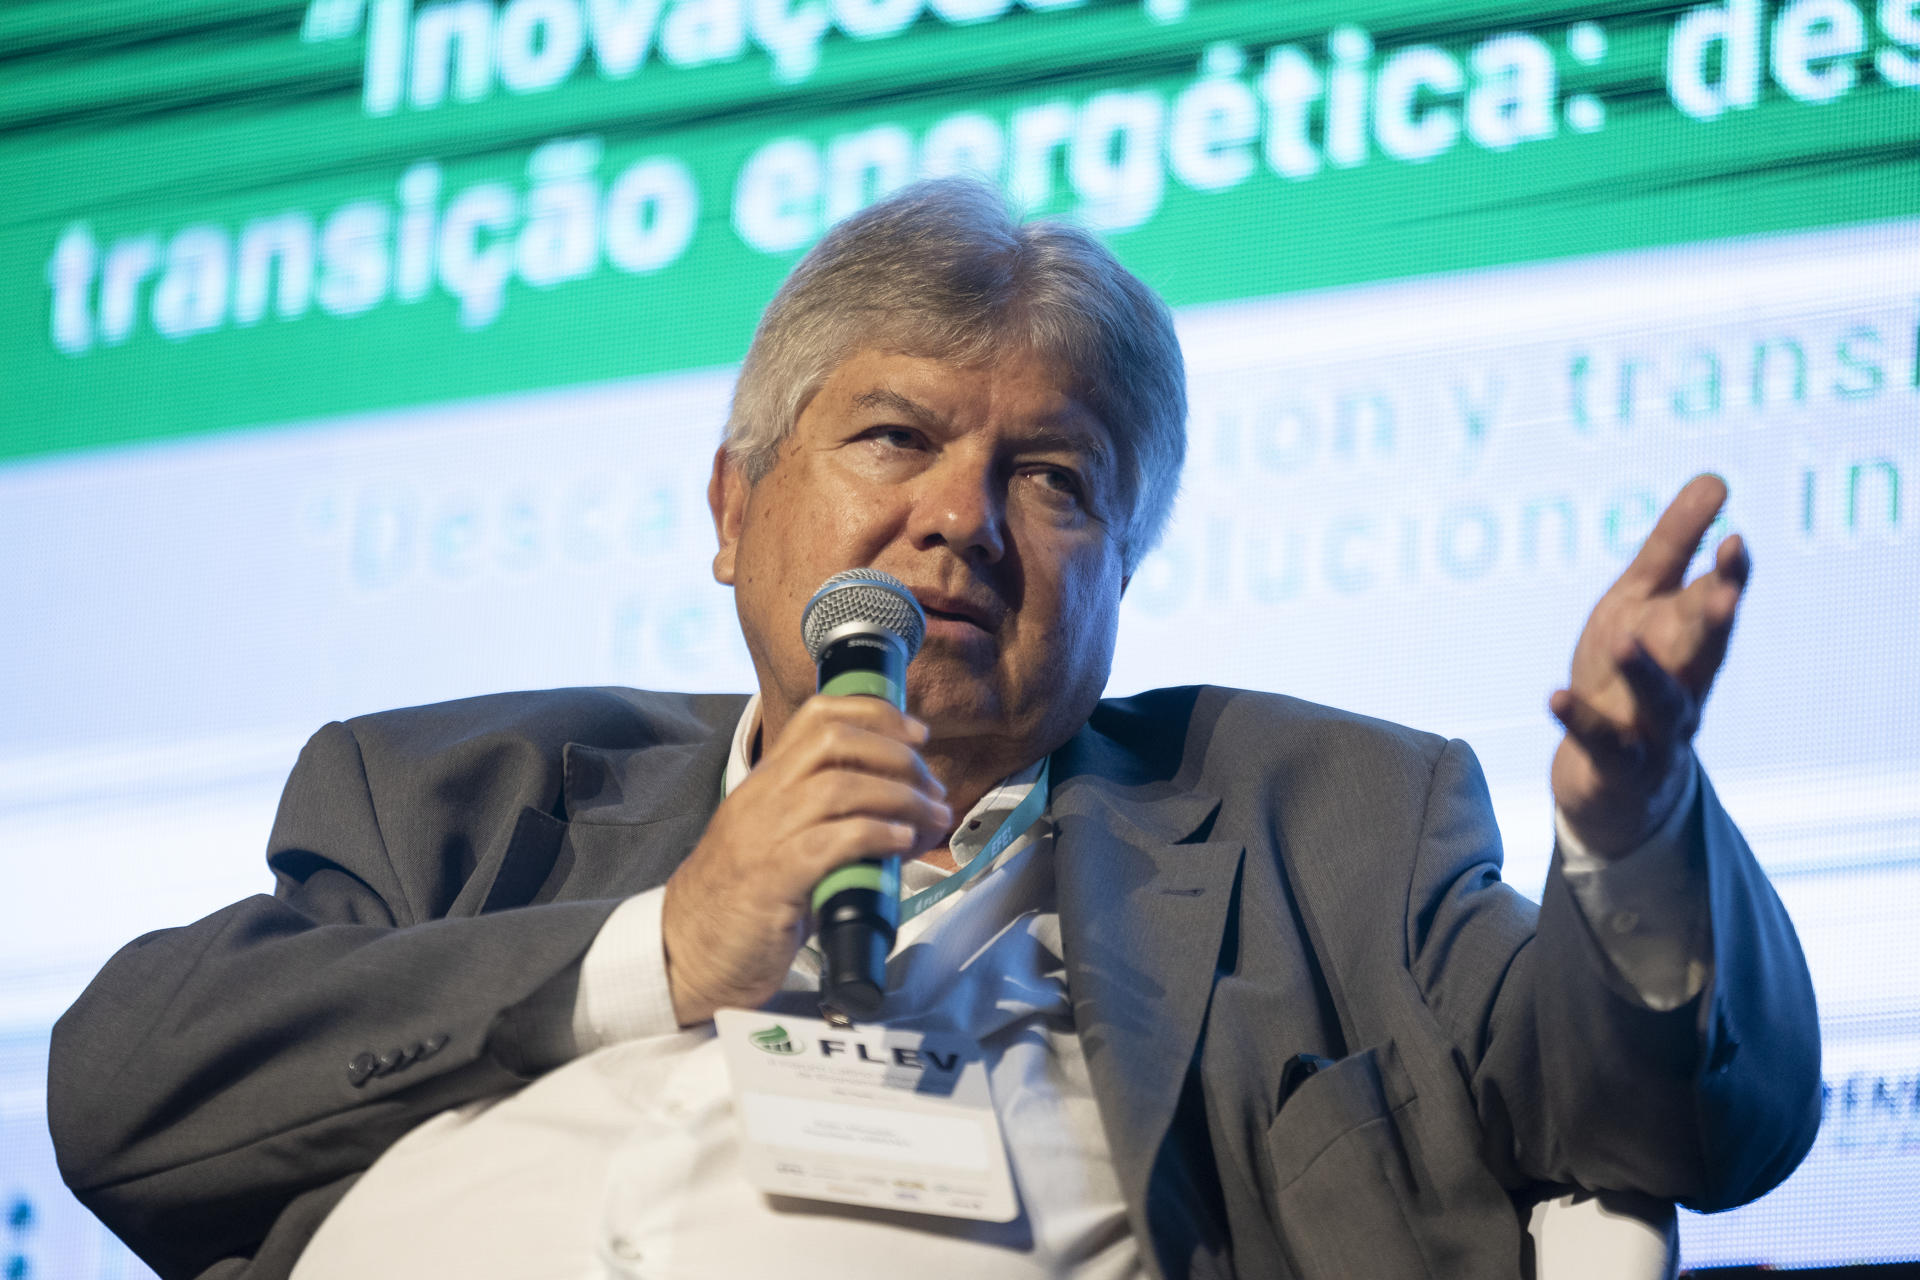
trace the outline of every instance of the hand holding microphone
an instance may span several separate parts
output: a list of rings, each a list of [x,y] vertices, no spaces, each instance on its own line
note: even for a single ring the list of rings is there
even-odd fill
[[[826,696],[869,696],[879,698],[906,712],[906,668],[925,638],[925,613],[902,582],[883,572],[858,568],[833,575],[811,598],[802,615],[803,639],[817,666],[817,693]],[[885,992],[885,963],[896,936],[899,899],[898,859],[865,858],[833,870],[816,886],[813,897],[822,956],[821,1007],[824,1018],[842,1025],[877,1014]]]
[[[706,1020],[720,1006],[756,1007],[776,992],[812,926],[814,888],[838,869],[866,858],[910,856],[940,844],[953,823],[941,787],[919,755],[928,731],[885,696],[833,696],[829,693],[803,703],[745,781],[719,806],[702,839],[668,883],[662,917],[669,976],[676,1016],[683,1026]],[[840,613],[845,600],[835,591],[822,613],[823,590],[809,607],[808,618],[827,622],[816,656],[824,689],[884,692],[885,672],[852,678],[862,659],[880,656],[880,648],[846,642],[861,630]],[[882,587],[865,577],[869,588],[912,601],[904,586]]]

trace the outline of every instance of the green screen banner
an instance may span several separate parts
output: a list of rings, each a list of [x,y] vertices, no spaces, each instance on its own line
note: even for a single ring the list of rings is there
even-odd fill
[[[0,427],[1,459],[735,362],[783,273],[836,220],[915,177],[976,172],[1004,186],[1024,210],[1083,220],[1177,307],[1593,252],[1910,216],[1920,209],[1920,0],[1733,0],[1667,9],[1276,3],[1271,0],[802,0],[186,0],[163,7],[38,1],[0,9],[0,145],[10,196],[0,214],[0,364],[10,396]]]

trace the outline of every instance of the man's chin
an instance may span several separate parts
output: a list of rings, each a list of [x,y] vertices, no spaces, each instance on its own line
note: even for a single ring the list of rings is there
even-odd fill
[[[937,698],[909,699],[908,712],[928,725],[934,741],[991,737],[1018,737],[1017,733],[989,708],[976,705],[957,705]]]
[[[952,689],[955,703],[963,702],[970,692],[976,699],[986,696],[999,681],[1002,654],[997,636],[969,623],[944,620],[931,620],[921,646],[909,669],[909,688],[947,686]]]
[[[950,666],[937,660],[941,655],[922,652],[909,672],[908,712],[927,723],[936,738],[975,738],[985,736],[1017,736],[1017,729],[1007,723],[1004,700],[992,682],[983,680],[956,663],[947,671],[936,672],[930,668]],[[936,662],[916,671],[927,656],[936,658]]]
[[[1061,700],[1068,691],[1052,689],[1030,693],[1024,701],[1010,701],[998,686],[977,681],[928,681],[917,685],[911,678],[908,711],[928,724],[933,738],[931,749],[938,751],[942,742],[975,744],[968,754],[985,747],[985,754],[1006,758],[1010,768],[1020,768],[1052,750],[1079,728],[1092,708],[1069,707]]]

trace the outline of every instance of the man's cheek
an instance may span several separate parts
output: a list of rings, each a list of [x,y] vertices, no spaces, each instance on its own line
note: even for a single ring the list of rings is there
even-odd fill
[[[1117,625],[1117,616],[1120,599],[1120,578],[1105,561],[1109,557],[1100,557],[1101,563],[1089,566],[1087,572],[1074,576],[1062,597],[1061,629],[1091,642],[1103,637],[1108,642]]]

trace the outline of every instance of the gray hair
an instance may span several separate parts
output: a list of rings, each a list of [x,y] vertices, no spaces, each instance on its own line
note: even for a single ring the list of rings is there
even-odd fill
[[[837,224],[797,265],[766,308],[741,368],[726,429],[727,454],[752,483],[766,475],[807,403],[840,363],[867,346],[970,365],[983,364],[1010,347],[1030,349],[1080,380],[1072,393],[1097,415],[1113,438],[1126,517],[1115,529],[1129,574],[1160,539],[1177,493],[1185,448],[1186,390],[1184,365],[1168,308],[1155,293],[1129,272],[1086,230],[1058,221],[1017,222],[997,190],[979,181],[951,178],[916,183]]]

